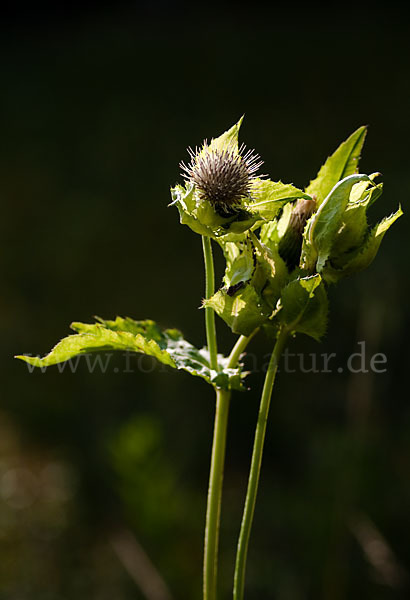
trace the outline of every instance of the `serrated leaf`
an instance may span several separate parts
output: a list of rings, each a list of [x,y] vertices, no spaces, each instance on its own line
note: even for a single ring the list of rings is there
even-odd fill
[[[316,196],[318,205],[320,205],[335,185],[341,180],[352,174],[357,173],[358,165],[362,148],[364,143],[367,131],[367,127],[363,126],[357,129],[346,141],[341,144],[333,154],[329,157],[321,168],[316,178],[312,180],[306,189],[306,193],[312,196]]]
[[[204,306],[210,307],[224,320],[234,333],[248,336],[258,327],[266,321],[270,312],[269,308],[263,302],[253,286],[247,283],[232,296],[228,294],[225,288],[221,289],[209,299],[204,301]]]
[[[220,228],[227,220],[217,215],[209,203],[203,202],[198,202],[195,196],[195,191],[194,186],[188,185],[185,187],[178,185],[171,189],[171,194],[172,200],[171,205],[176,205],[178,209],[180,217],[180,223],[187,225],[196,233],[209,237],[214,237],[214,230]]]
[[[290,202],[284,205],[282,212],[279,218],[262,225],[260,232],[260,241],[270,248],[277,247],[280,241],[286,232],[294,204]]]
[[[255,249],[257,264],[251,283],[260,295],[264,303],[268,305],[272,313],[280,296],[283,287],[287,281],[289,276],[288,270],[285,263],[279,254],[276,246],[269,247],[261,242],[252,232],[250,237],[253,241]]]
[[[363,245],[359,248],[344,257],[344,263],[339,265],[338,267],[331,263],[326,264],[323,270],[323,276],[326,281],[330,283],[335,283],[345,277],[360,271],[368,267],[376,256],[384,235],[391,226],[403,213],[400,206],[397,212],[384,219],[372,229]]]
[[[236,236],[240,239],[244,239],[243,233],[274,218],[285,204],[297,198],[310,198],[307,194],[292,185],[268,180],[257,180],[252,187],[252,199],[248,201],[243,201],[242,209],[232,216],[226,218],[219,215],[208,201],[198,198],[192,185],[183,186],[178,185],[171,189],[172,205],[176,205],[179,211],[181,224],[188,225],[194,232],[211,237],[215,239],[226,237]]]
[[[233,332],[248,335],[256,328],[265,322],[274,309],[279,298],[281,290],[288,277],[288,271],[285,264],[275,249],[271,250],[266,246],[251,232],[246,239],[235,243],[219,240],[226,259],[226,268],[224,278],[225,287],[220,290],[208,300],[204,301],[204,306],[211,307],[231,328]]]
[[[297,188],[291,184],[285,184],[280,181],[276,182],[266,179],[256,179],[251,189],[251,194],[253,198],[252,202],[245,203],[246,209],[253,214],[258,216],[259,220],[265,220],[269,221],[276,217],[280,210],[286,203],[299,198],[311,198],[308,194]]]
[[[382,183],[369,187],[370,182],[364,181],[353,186],[346,209],[343,214],[340,226],[331,249],[330,257],[329,258],[333,265],[337,267],[345,262],[345,255],[350,252],[361,247],[367,236],[369,228],[368,226],[367,215],[368,208],[379,198],[383,190],[383,185]]]
[[[218,137],[211,140],[209,147],[211,149],[223,150],[230,149],[228,150],[238,151],[238,141],[239,131],[244,117],[242,116],[237,123]]]
[[[247,238],[243,243],[234,243],[230,242],[221,244],[224,251],[226,262],[226,268],[223,280],[226,286],[229,288],[237,285],[241,282],[246,282],[250,280],[255,269],[254,260],[254,255],[253,247],[249,238]]]
[[[184,370],[193,375],[201,377],[214,386],[224,389],[243,389],[241,381],[243,375],[240,368],[232,369],[226,368],[228,359],[218,354],[219,372],[210,369],[209,354],[206,349],[198,349],[184,339],[180,331],[173,329],[161,330],[155,322],[150,320],[138,321],[126,318],[117,317],[114,321],[99,319],[96,324],[73,323],[72,328],[79,333],[63,338],[44,358],[21,355],[16,357],[36,367],[46,367],[66,361],[78,355],[100,351],[119,350],[146,354],[152,356],[162,363],[171,367]]]
[[[320,273],[329,256],[336,234],[341,226],[343,214],[347,206],[351,190],[353,185],[361,181],[371,181],[367,175],[356,174],[348,176],[336,184],[322,203],[317,211],[308,222],[304,234],[304,240],[302,248],[301,261],[302,266],[311,272],[314,268],[316,263],[316,270]]]
[[[369,181],[363,181],[354,185],[351,191],[349,199],[349,204],[355,205],[356,203],[369,207],[379,198],[383,191],[383,183],[378,184],[374,183],[375,179],[380,176],[380,173],[372,173],[369,177]]]
[[[279,309],[277,313],[277,320],[292,333],[300,332],[310,336],[319,341],[326,331],[328,307],[327,295],[322,280],[321,276],[318,274],[311,277],[295,279],[284,288],[281,296]]]

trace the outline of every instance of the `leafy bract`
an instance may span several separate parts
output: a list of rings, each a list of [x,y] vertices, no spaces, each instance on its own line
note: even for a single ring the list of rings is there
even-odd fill
[[[279,254],[277,246],[273,245],[270,247],[264,244],[251,232],[250,236],[254,244],[256,260],[256,266],[253,278],[252,283],[255,288],[260,294],[263,300],[270,308],[272,312],[275,308],[283,287],[288,280],[289,275],[287,267],[284,261]]]
[[[280,241],[286,232],[292,211],[293,207],[293,203],[289,202],[284,206],[280,217],[262,225],[260,232],[260,239],[262,243],[266,244],[269,248],[273,248],[277,247]]]
[[[334,264],[336,265],[344,261],[344,255],[349,252],[360,247],[363,243],[367,236],[369,228],[367,218],[367,214],[368,208],[381,196],[383,189],[383,184],[371,184],[377,174],[369,175],[370,181],[363,181],[358,183],[353,186],[350,194],[349,201],[343,214],[339,229],[332,246],[330,257]]]
[[[78,355],[102,351],[119,350],[146,354],[152,356],[162,363],[171,367],[184,370],[193,375],[201,377],[214,386],[224,389],[243,389],[242,382],[243,374],[240,367],[235,369],[227,368],[227,358],[218,355],[219,371],[210,369],[209,354],[206,349],[198,349],[184,339],[180,331],[173,329],[161,330],[155,322],[151,320],[138,321],[128,318],[117,317],[114,321],[99,319],[95,324],[87,324],[75,322],[71,326],[77,333],[64,338],[44,358],[21,355],[16,357],[38,367],[46,367],[66,361]]]
[[[371,182],[370,178],[366,175],[357,174],[348,176],[336,184],[322,203],[317,211],[308,222],[305,230],[301,258],[301,265],[311,273],[316,265],[316,270],[320,273],[325,263],[328,258],[337,233],[341,226],[343,215],[348,204],[351,190],[354,185],[362,181]]]
[[[321,168],[316,178],[312,180],[306,189],[306,193],[312,196],[316,196],[318,206],[321,204],[332,189],[340,180],[352,174],[357,173],[358,164],[368,128],[362,126],[352,133],[348,139],[340,145],[334,153],[329,157]]]
[[[383,183],[374,183],[378,173],[374,173],[370,176],[352,175],[338,183],[309,222],[305,231],[302,252],[302,266],[312,270],[317,259],[316,268],[322,275],[326,282],[335,283],[342,278],[362,270],[368,266],[376,256],[378,249],[386,231],[402,214],[401,208],[395,213],[371,229],[369,228],[367,210],[381,196],[383,189]],[[350,186],[350,192],[347,203],[345,198]],[[350,182],[357,180],[351,187]]]
[[[222,229],[222,225],[229,226],[233,219],[222,217],[215,212],[210,203],[200,200],[196,197],[194,185],[186,185],[186,187],[178,185],[171,189],[172,205],[176,205],[178,209],[180,217],[180,223],[187,225],[196,233],[209,237],[217,237],[217,234],[221,235],[226,233],[226,229]]]
[[[360,271],[368,267],[375,257],[377,253],[382,240],[385,234],[390,227],[403,213],[400,206],[397,212],[384,219],[371,230],[362,246],[339,258],[339,262],[335,265],[331,259],[325,266],[322,275],[329,283],[335,283],[345,277]]]
[[[210,149],[224,151],[222,150],[238,151],[238,141],[239,131],[243,121],[243,115],[237,123],[218,137],[211,140],[209,147]]]
[[[228,242],[224,243],[223,239],[219,241],[225,256],[226,264],[226,268],[223,280],[228,289],[229,288],[250,281],[255,269],[254,258],[254,249],[250,239],[248,238],[241,243]]]
[[[233,295],[229,294],[226,288],[223,288],[209,299],[204,301],[204,307],[210,307],[224,320],[234,333],[249,336],[255,329],[263,324],[268,318],[270,311],[266,304],[263,303],[261,298],[252,285],[247,283]]]
[[[238,242],[225,242],[222,238],[219,242],[224,252],[226,261],[226,268],[223,280],[225,285],[209,299],[204,301],[204,307],[210,307],[224,320],[234,333],[248,336],[258,327],[266,323],[275,308],[283,286],[287,282],[288,272],[285,264],[275,248],[271,249],[265,245],[251,232],[246,239]]]
[[[320,275],[316,274],[315,276],[295,279],[284,287],[279,303],[277,314],[277,318],[282,325],[291,333],[299,332],[304,333],[319,341],[326,331],[328,307],[327,295]]]
[[[287,202],[300,198],[304,198],[311,199],[309,195],[291,184],[287,184],[280,182],[275,182],[268,179],[256,179],[253,185],[251,194],[253,198],[253,202],[245,202],[245,207],[248,211],[257,216],[259,221],[269,221],[276,217],[280,210]]]
[[[306,193],[290,184],[265,180],[256,180],[252,185],[251,198],[243,200],[241,205],[236,213],[229,217],[221,217],[207,200],[199,198],[195,192],[194,186],[188,184],[184,186],[178,185],[171,189],[172,205],[176,205],[179,211],[181,224],[186,224],[196,233],[214,238],[218,238],[234,234],[242,234],[251,229],[268,222],[275,218],[285,204],[298,198],[311,198]]]

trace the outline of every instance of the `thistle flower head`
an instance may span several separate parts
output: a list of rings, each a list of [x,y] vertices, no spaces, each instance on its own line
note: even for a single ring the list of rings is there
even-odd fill
[[[230,217],[237,213],[241,201],[245,198],[249,198],[251,194],[251,186],[256,177],[256,172],[263,163],[258,154],[255,154],[253,150],[247,150],[243,144],[240,148],[229,146],[219,148],[210,146],[205,139],[202,149],[193,151],[190,147],[188,150],[191,160],[189,164],[181,163],[182,175],[188,182],[193,184],[200,199],[209,201],[216,212],[223,217]]]

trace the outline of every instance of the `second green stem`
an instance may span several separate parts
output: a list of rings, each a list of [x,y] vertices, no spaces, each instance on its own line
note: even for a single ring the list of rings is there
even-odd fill
[[[249,542],[255,507],[259,480],[262,460],[264,441],[273,386],[280,357],[284,348],[288,335],[287,330],[281,330],[279,334],[271,356],[265,379],[260,406],[255,434],[252,458],[244,510],[238,544],[235,568],[234,583],[234,592],[233,596],[234,600],[243,600],[244,593],[246,562]]]
[[[203,596],[204,600],[215,600],[217,593],[217,570],[220,516],[224,467],[230,396],[231,392],[217,389],[216,394],[216,407],[209,482],[205,534],[204,561],[204,577]],[[235,368],[245,348],[257,331],[256,329],[249,337],[241,336],[238,339],[229,356],[227,368]]]

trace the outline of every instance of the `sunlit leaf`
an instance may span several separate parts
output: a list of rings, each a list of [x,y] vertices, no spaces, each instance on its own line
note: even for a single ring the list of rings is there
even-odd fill
[[[369,181],[363,181],[353,186],[346,209],[343,214],[340,226],[331,249],[330,259],[335,266],[344,261],[345,254],[362,246],[368,234],[369,230],[367,215],[368,208],[381,196],[383,189],[383,184],[371,185]],[[372,181],[374,176],[369,176]]]
[[[218,137],[211,140],[209,147],[210,149],[223,150],[229,150],[233,151],[238,150],[238,141],[239,131],[243,121],[243,115],[237,123]]]
[[[318,205],[320,205],[335,185],[342,179],[357,172],[361,152],[365,139],[367,131],[367,127],[363,126],[355,131],[346,141],[341,144],[333,154],[329,157],[321,168],[316,178],[312,180],[306,189],[306,193],[316,196]]]
[[[267,306],[262,300],[252,285],[245,283],[242,288],[232,295],[229,294],[226,288],[221,289],[209,299],[204,301],[204,306],[210,307],[224,320],[234,333],[249,336],[254,330],[265,322],[271,312]]]
[[[299,198],[310,198],[310,196],[301,190],[290,184],[285,184],[281,182],[275,182],[270,180],[257,179],[253,185],[251,194],[253,198],[252,202],[245,203],[246,209],[254,215],[256,215],[260,221],[264,220],[269,221],[276,217],[280,210],[286,203]]]
[[[260,240],[271,249],[278,246],[287,229],[290,217],[292,213],[293,203],[290,202],[284,205],[282,212],[279,217],[261,226],[260,235]]]
[[[301,263],[304,268],[312,272],[316,264],[317,273],[321,271],[329,255],[337,233],[341,225],[344,212],[347,206],[353,185],[361,181],[370,181],[369,176],[357,174],[349,176],[336,184],[322,203],[317,211],[310,219],[307,224],[304,234],[304,239],[302,248]]]
[[[277,319],[292,333],[304,333],[318,340],[323,336],[326,330],[327,323],[328,303],[327,296],[320,274],[311,277],[295,279],[284,288],[281,296]]]
[[[343,263],[336,266],[330,261],[325,266],[323,270],[323,276],[325,280],[331,283],[335,283],[342,278],[360,271],[368,267],[376,256],[384,235],[391,226],[403,213],[400,206],[397,212],[384,219],[371,230],[366,240],[361,247],[344,256]]]
[[[182,369],[193,375],[201,377],[213,385],[225,389],[242,389],[241,381],[242,377],[241,368],[231,369],[226,368],[227,359],[218,354],[219,372],[210,369],[209,354],[206,349],[198,349],[184,339],[181,333],[175,329],[161,330],[156,323],[150,320],[138,321],[126,318],[117,317],[114,321],[99,319],[96,324],[73,323],[72,328],[79,333],[63,338],[44,358],[21,355],[16,357],[36,367],[46,367],[66,361],[78,355],[103,351],[123,351],[141,353],[152,356],[162,363],[177,369]]]

